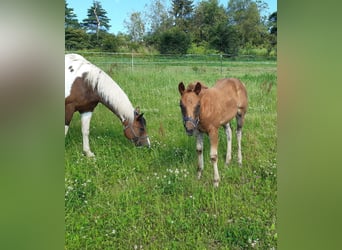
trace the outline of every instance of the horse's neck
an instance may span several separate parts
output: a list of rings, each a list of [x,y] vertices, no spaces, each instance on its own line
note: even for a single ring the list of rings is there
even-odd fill
[[[131,124],[133,121],[133,119],[131,119],[131,115],[122,112],[121,113],[119,109],[115,108],[109,103],[101,98],[100,99],[100,103],[101,103],[111,111],[112,111],[114,115],[118,117],[122,123],[125,121],[129,122]],[[129,113],[132,113],[134,117],[134,109],[132,108]]]

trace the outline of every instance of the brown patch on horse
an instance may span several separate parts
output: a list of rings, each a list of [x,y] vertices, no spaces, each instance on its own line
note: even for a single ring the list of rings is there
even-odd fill
[[[88,112],[92,112],[97,105],[99,103],[100,99],[97,93],[93,91],[92,87],[85,82],[84,77],[77,77],[74,82],[71,89],[70,94],[65,100],[65,125],[69,125],[74,112],[78,111],[81,113]]]

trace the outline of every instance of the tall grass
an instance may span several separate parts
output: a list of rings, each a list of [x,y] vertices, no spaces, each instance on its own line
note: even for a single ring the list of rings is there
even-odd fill
[[[123,135],[122,126],[117,118],[103,106],[99,105],[95,110],[91,124],[90,144],[96,155],[96,159],[89,159],[82,155],[82,140],[79,115],[75,114],[65,141],[65,199],[66,249],[258,249],[275,249],[277,240],[276,225],[277,172],[276,95],[277,91],[276,62],[230,62],[225,64],[222,73],[220,67],[214,66],[172,65],[143,65],[132,68],[114,64],[106,64],[105,69],[128,95],[132,103],[144,112],[152,145],[151,149],[134,147]],[[209,142],[206,136],[204,142],[204,155],[205,167],[201,181],[196,179],[197,158],[195,148],[195,138],[186,135],[182,124],[179,103],[178,83],[183,80],[185,84],[199,79],[210,86],[218,79],[224,77],[239,77],[247,87],[249,99],[249,108],[246,117],[242,140],[243,168],[237,165],[236,136],[233,137],[233,160],[229,167],[224,166],[226,147],[224,131],[220,131],[219,154],[218,164],[221,180],[219,188],[214,188],[212,183],[213,171],[209,157]],[[234,132],[237,125],[233,121],[232,125]]]

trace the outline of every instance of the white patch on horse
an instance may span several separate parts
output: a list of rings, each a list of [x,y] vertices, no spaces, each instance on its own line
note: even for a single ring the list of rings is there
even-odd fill
[[[68,54],[66,55],[65,56],[65,98],[69,96],[70,94],[71,88],[74,82],[77,77],[81,77],[84,73],[89,71],[91,67],[91,63],[81,56],[77,54]]]

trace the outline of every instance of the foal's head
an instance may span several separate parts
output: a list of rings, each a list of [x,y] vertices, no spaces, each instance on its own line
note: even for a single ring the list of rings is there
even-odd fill
[[[185,89],[183,82],[179,82],[178,89],[181,96],[180,102],[180,106],[183,118],[183,122],[186,132],[189,136],[193,135],[194,130],[196,129],[199,122],[200,108],[200,101],[199,92],[200,94],[202,87],[202,85],[199,81],[195,84],[191,84]]]
[[[130,125],[127,120],[124,123],[125,126],[124,131],[124,135],[136,145],[134,146],[146,146],[150,147],[150,141],[148,135],[147,136],[146,121],[144,117],[143,118],[143,113],[140,113],[138,108],[134,112],[134,120],[132,124]]]

